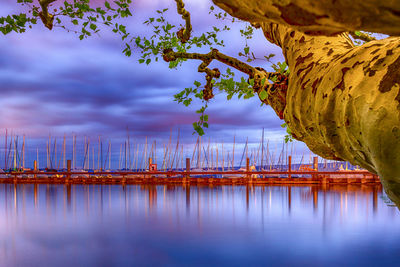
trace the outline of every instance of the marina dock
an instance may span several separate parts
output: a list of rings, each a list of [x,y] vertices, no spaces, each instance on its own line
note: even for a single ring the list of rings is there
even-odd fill
[[[171,171],[163,172],[159,171],[147,172],[80,172],[69,171],[63,172],[53,172],[25,171],[23,172],[13,172],[0,174],[0,183],[18,183],[41,184],[142,184],[178,184],[201,185],[246,185],[250,184],[257,185],[286,184],[380,184],[379,177],[366,171],[337,171],[333,172],[313,171],[259,171],[255,172],[231,171],[206,171],[202,172],[198,171]]]

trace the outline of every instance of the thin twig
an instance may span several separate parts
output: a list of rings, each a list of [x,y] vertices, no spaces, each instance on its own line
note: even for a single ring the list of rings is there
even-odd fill
[[[43,11],[39,12],[39,16],[46,28],[47,27],[50,31],[53,27],[54,15],[48,13],[48,6],[52,3],[56,1],[57,0],[39,0],[39,3]]]

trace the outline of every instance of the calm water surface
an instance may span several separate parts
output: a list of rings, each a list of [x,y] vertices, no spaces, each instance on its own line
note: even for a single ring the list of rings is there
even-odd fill
[[[0,266],[82,266],[215,265],[245,266],[266,265],[317,265],[321,266],[356,265],[395,265],[400,263],[400,218],[398,208],[389,205],[379,186],[302,187],[298,186],[234,187],[126,186],[76,185],[0,185]]]

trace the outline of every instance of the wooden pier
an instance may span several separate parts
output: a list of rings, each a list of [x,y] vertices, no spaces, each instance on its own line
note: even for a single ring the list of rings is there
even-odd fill
[[[245,171],[201,171],[172,171],[162,172],[158,171],[136,172],[76,172],[72,171],[58,172],[25,171],[23,172],[13,172],[0,174],[0,183],[9,183],[22,184],[26,183],[33,184],[157,184],[162,185],[167,184],[208,185],[248,185],[299,184],[380,184],[379,177],[366,171],[338,171],[334,172],[312,171]],[[219,175],[222,178],[214,178]]]

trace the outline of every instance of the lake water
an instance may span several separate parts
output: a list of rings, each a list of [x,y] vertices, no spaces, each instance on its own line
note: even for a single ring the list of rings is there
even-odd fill
[[[0,187],[0,266],[147,266],[161,265],[165,266],[210,265],[248,266],[295,265],[317,266],[394,265],[400,263],[400,218],[398,209],[390,204],[379,186],[336,186],[327,188],[306,186],[271,186],[257,187],[235,186],[211,187],[91,185],[2,185]]]

